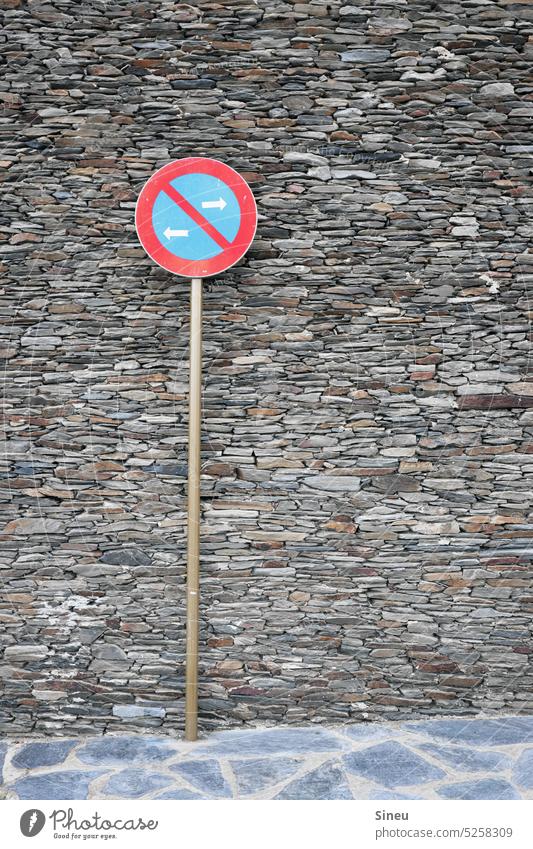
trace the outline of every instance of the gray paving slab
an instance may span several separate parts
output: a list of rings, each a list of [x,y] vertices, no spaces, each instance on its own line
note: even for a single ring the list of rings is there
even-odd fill
[[[161,737],[149,737],[141,735],[135,736],[117,736],[107,735],[100,739],[92,740],[76,751],[76,757],[84,764],[106,764],[152,762],[159,762],[164,761],[176,755],[178,750],[172,740]]]
[[[508,718],[434,720],[418,722],[406,722],[406,728],[419,733],[423,733],[430,737],[443,738],[451,742],[464,743],[482,746],[492,746],[533,743],[533,717],[506,717]]]
[[[297,753],[334,752],[344,748],[349,748],[346,744],[328,730],[320,728],[281,728],[279,729],[261,729],[246,731],[226,731],[214,734],[212,739],[207,745],[211,753],[219,755],[244,755],[273,754],[289,752]]]
[[[91,782],[101,775],[102,771],[93,771],[75,770],[63,771],[59,770],[42,774],[29,775],[13,783],[13,789],[19,799],[60,800],[67,800],[76,799],[81,800],[89,798],[89,789]]]
[[[54,741],[30,743],[22,747],[15,755],[12,760],[12,764],[18,767],[31,769],[40,767],[57,765],[63,762],[76,743],[74,739]]]
[[[446,718],[410,722],[364,723],[332,727],[262,728],[219,732],[191,744],[173,737],[142,734],[108,734],[98,738],[6,739],[0,743],[0,766],[4,755],[2,796],[15,799],[197,799],[376,799],[533,799],[533,717],[509,716],[502,717]]]
[[[276,795],[275,799],[294,800],[312,800],[353,799],[346,776],[339,763],[325,763],[299,779],[290,783]]]
[[[533,788],[533,748],[522,751],[518,759],[513,770],[513,778],[517,785],[527,788]]]
[[[121,771],[115,774],[110,778],[102,789],[102,794],[106,797],[115,798],[119,797],[133,799],[149,795],[155,791],[167,787],[172,783],[172,779],[167,775],[145,769],[137,769],[129,768]]]
[[[419,785],[445,777],[446,773],[439,767],[435,766],[400,743],[394,742],[386,742],[371,746],[345,756],[344,763],[348,771],[365,777],[387,787]]]
[[[448,765],[456,769],[468,772],[492,772],[509,768],[512,762],[508,756],[499,751],[482,751],[473,748],[427,744],[421,744],[417,750],[433,756],[444,765]]]
[[[209,797],[214,798],[231,796],[231,789],[222,772],[220,764],[215,758],[204,760],[188,760],[172,766],[171,770],[175,772],[200,792]]]
[[[462,782],[441,787],[437,792],[441,796],[448,799],[469,800],[509,800],[521,798],[514,787],[506,780],[490,778],[476,781]]]
[[[292,757],[278,757],[262,759],[258,758],[246,760],[233,760],[229,762],[235,777],[240,794],[246,795],[261,791],[285,779],[295,775],[305,761]]]

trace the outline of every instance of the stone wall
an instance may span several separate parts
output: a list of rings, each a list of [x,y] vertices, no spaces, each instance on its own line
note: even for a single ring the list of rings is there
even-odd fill
[[[6,445],[2,457],[1,615],[3,728],[10,732],[78,733],[144,726],[170,731],[182,728],[183,700],[188,284],[154,266],[137,243],[133,222],[135,200],[147,177],[170,159],[199,154],[221,159],[242,172],[253,188],[261,215],[256,242],[240,266],[206,283],[201,671],[201,726],[318,722],[531,710],[531,501],[533,386],[529,363],[531,151],[533,7],[489,0],[463,2],[226,0],[199,3],[3,0],[2,165],[1,261]]]

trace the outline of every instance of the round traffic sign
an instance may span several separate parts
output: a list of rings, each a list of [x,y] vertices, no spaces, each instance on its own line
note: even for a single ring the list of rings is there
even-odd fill
[[[220,273],[235,264],[246,252],[253,241],[257,224],[257,209],[251,189],[246,182],[235,170],[223,163],[209,158],[192,157],[173,161],[158,170],[144,185],[136,205],[135,220],[138,237],[145,250],[156,263],[172,273],[187,277],[207,277]]]

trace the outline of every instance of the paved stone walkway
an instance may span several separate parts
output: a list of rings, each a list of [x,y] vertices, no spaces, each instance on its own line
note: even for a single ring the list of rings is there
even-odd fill
[[[3,742],[0,747],[4,798],[65,800],[72,799],[224,799],[533,799],[533,717],[507,717],[495,719],[451,719],[345,726],[240,730],[220,732],[193,744],[167,737],[148,735],[109,735],[100,737]]]

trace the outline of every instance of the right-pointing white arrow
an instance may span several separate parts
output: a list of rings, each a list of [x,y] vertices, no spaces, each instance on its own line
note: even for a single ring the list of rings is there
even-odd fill
[[[168,226],[164,232],[164,236],[169,240],[174,237],[189,237],[189,231],[187,230],[172,229]]]
[[[227,202],[220,196],[219,199],[215,201],[205,201],[201,203],[202,208],[217,208],[223,210],[227,206]]]

